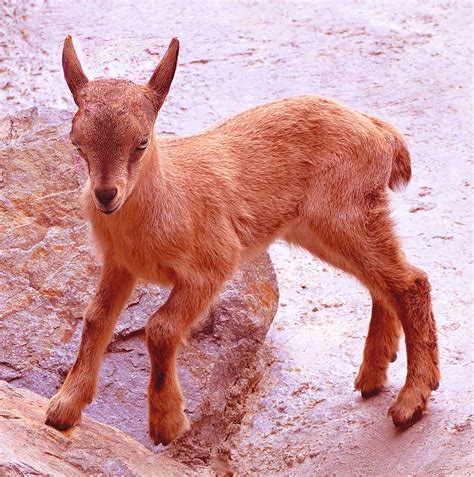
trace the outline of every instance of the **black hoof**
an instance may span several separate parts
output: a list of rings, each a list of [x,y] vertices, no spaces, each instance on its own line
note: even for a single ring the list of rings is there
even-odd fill
[[[50,427],[54,428],[59,431],[65,431],[69,429],[74,426],[68,424],[59,422],[59,423],[53,421],[49,419],[48,418],[45,422],[46,425]]]
[[[361,394],[362,398],[367,399],[372,397],[378,394],[382,391],[382,388],[376,388],[369,390],[365,391],[361,391]]]
[[[423,414],[423,408],[421,407],[417,407],[412,416],[410,420],[404,421],[399,421],[393,418],[393,422],[396,427],[402,431],[407,429],[412,426],[422,418]]]

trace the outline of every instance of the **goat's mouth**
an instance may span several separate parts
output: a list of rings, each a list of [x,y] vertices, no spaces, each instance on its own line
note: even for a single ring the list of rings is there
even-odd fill
[[[103,209],[99,207],[97,207],[99,211],[107,215],[110,215],[117,211],[120,208],[121,204],[122,203],[118,203],[116,206],[111,209]]]

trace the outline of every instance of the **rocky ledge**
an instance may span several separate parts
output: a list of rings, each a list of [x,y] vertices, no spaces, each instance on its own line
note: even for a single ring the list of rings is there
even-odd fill
[[[89,243],[86,222],[81,218],[77,200],[85,175],[84,165],[74,154],[68,139],[71,118],[65,113],[32,109],[15,116],[0,119],[0,216],[2,226],[0,233],[0,280],[2,284],[0,292],[0,379],[49,397],[57,391],[73,361],[80,337],[82,314],[97,281],[99,266]],[[225,455],[227,437],[237,429],[244,413],[243,403],[262,373],[256,354],[264,340],[277,308],[278,292],[275,274],[268,255],[264,254],[244,266],[223,291],[217,304],[196,328],[181,354],[179,369],[192,428],[188,434],[168,447],[167,454],[196,466],[209,464],[212,456]],[[151,448],[147,433],[146,385],[148,378],[149,364],[143,337],[146,320],[166,298],[168,292],[158,287],[141,285],[137,287],[122,316],[104,360],[97,398],[86,410],[87,415],[118,428]]]
[[[80,425],[66,432],[60,432],[44,424],[44,414],[47,404],[46,399],[28,390],[15,388],[4,381],[0,381],[0,434],[2,438],[0,445],[0,474],[6,477],[22,475],[59,476],[112,475],[146,477],[153,476],[179,477],[196,475],[191,469],[164,456],[154,454],[130,437],[110,426],[102,424],[90,418],[84,418]]]

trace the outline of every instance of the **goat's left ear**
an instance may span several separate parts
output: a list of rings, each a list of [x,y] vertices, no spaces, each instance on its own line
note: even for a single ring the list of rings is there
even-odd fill
[[[169,91],[175,73],[179,51],[179,42],[177,38],[173,38],[170,43],[168,48],[165,54],[155,70],[147,85],[151,92],[152,90],[156,114],[159,111]]]

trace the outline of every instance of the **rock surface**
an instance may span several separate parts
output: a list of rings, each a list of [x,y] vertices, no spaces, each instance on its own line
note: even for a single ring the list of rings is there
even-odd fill
[[[40,115],[35,108],[17,116],[0,119],[0,134],[6,145],[0,151],[0,170],[2,174],[0,247],[2,258],[0,268],[1,291],[0,348],[0,378],[30,389],[49,397],[57,390],[74,358],[80,336],[82,312],[94,289],[99,267],[89,245],[87,227],[77,208],[78,189],[84,178],[82,165],[72,153],[67,136],[69,122],[64,120],[64,114],[48,111]],[[212,455],[222,451],[221,445],[243,417],[243,401],[259,377],[260,369],[254,357],[263,342],[277,308],[278,294],[275,275],[268,254],[263,254],[241,268],[233,280],[229,281],[211,312],[194,330],[187,346],[183,348],[179,362],[179,370],[187,403],[186,411],[193,425],[190,433],[171,445],[166,452],[197,465],[209,462]],[[167,291],[154,286],[137,288],[120,320],[102,367],[98,396],[85,413],[126,432],[148,446],[146,392],[149,364],[143,337],[146,320],[166,298]]]
[[[28,390],[15,388],[4,381],[0,381],[0,474],[4,477],[11,477],[23,475],[35,475],[53,477],[74,477],[94,475],[132,477],[176,477],[196,475],[191,469],[164,456],[154,454],[128,436],[114,428],[100,423],[90,418],[83,419],[81,425],[66,432],[59,432],[43,423],[47,400]]]

